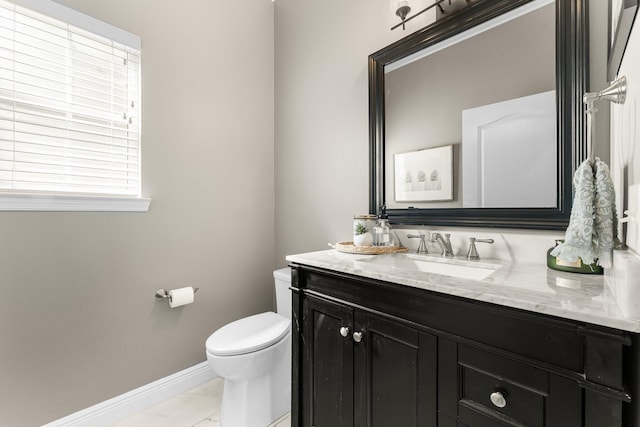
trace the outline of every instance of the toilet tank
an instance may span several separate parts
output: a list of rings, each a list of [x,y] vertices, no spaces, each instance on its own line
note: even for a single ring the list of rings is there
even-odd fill
[[[290,319],[291,317],[291,292],[289,288],[291,284],[291,268],[285,268],[274,271],[276,302],[276,311],[277,313]]]

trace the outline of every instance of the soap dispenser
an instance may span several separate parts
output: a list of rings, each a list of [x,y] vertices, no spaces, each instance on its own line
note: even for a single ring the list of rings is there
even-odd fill
[[[380,209],[377,222],[374,228],[374,246],[394,246],[395,244],[391,228],[389,224],[388,216],[386,212],[386,206],[382,205]]]

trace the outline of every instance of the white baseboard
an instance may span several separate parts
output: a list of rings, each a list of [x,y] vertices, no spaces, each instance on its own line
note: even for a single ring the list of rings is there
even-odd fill
[[[110,399],[47,424],[42,427],[83,427],[87,426],[96,427],[108,426],[168,399],[214,379],[216,376],[210,368],[209,363],[205,361],[191,367]]]

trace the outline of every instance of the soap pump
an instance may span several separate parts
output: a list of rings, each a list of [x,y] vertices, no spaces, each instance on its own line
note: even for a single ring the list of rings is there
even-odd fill
[[[394,246],[394,241],[393,236],[386,211],[386,206],[381,204],[380,208],[377,222],[374,228],[374,246]]]

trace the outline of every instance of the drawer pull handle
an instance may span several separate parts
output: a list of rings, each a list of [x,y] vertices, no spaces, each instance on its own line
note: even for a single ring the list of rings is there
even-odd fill
[[[353,333],[353,339],[356,343],[360,343],[362,340],[363,336],[362,332],[357,332]]]
[[[504,396],[501,392],[493,392],[490,396],[491,401],[496,407],[500,408],[504,408],[507,404],[506,398]]]
[[[347,327],[341,327],[339,331],[341,336],[343,337],[347,337],[349,333],[349,328]]]

